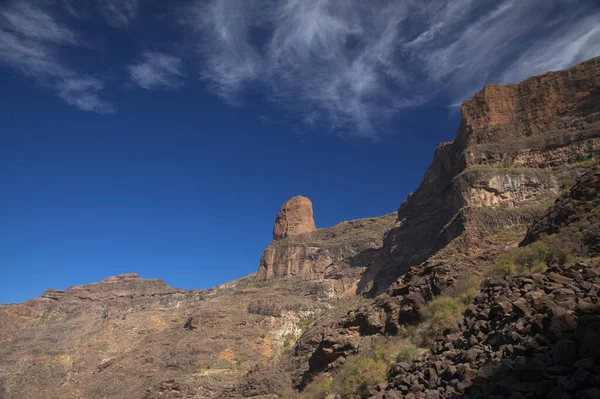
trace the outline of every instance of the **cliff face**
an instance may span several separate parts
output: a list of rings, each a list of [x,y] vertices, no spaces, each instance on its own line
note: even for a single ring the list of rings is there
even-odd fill
[[[384,233],[391,228],[396,218],[394,213],[376,218],[370,218],[344,222],[332,227],[294,234],[276,234],[272,243],[262,252],[257,277],[262,280],[268,280],[290,276],[297,276],[307,280],[330,280],[334,282],[336,292],[345,291],[353,287],[367,267],[378,259],[378,249],[382,246]],[[293,225],[313,225],[311,205],[310,212],[302,212],[306,217],[297,218]],[[295,197],[284,205],[277,216],[274,231],[280,231],[280,221],[284,219],[282,212],[289,213],[287,204],[299,197]],[[310,217],[309,223],[302,220]],[[289,215],[284,218],[290,220]]]
[[[376,264],[366,273],[360,285],[362,289],[377,293],[384,291],[396,278],[407,272],[409,268],[424,261],[457,237],[464,236],[467,243],[474,244],[480,236],[511,224],[531,223],[560,192],[562,187],[581,173],[576,164],[600,155],[600,58],[595,58],[565,71],[553,72],[530,78],[516,85],[488,85],[462,106],[462,120],[454,142],[440,144],[419,188],[398,209],[398,224],[385,235],[383,253],[384,261]]]

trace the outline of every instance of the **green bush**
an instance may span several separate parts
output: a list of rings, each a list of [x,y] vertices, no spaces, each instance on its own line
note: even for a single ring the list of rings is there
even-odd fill
[[[585,160],[579,162],[574,166],[584,167],[588,167],[595,166],[598,162],[599,161],[592,157]]]
[[[561,266],[565,264],[569,254],[562,248],[560,243],[554,238],[545,237],[528,246],[520,248],[516,251],[513,257],[515,264],[524,269],[532,270],[535,267],[539,268],[541,263],[549,266],[557,265]]]
[[[512,258],[511,254],[501,254],[496,260],[494,267],[490,273],[494,276],[504,278],[513,275],[516,271],[516,267]]]
[[[327,399],[332,396],[333,392],[333,379],[327,375],[323,374],[316,377],[308,384],[305,387],[302,391],[296,393],[291,396],[292,399]]]
[[[411,362],[415,360],[420,354],[421,352],[418,347],[413,344],[409,344],[402,348],[396,357],[396,361],[399,362]]]
[[[330,399],[339,394],[344,399],[358,399],[367,396],[371,387],[386,380],[388,368],[396,361],[398,353],[407,348],[404,352],[406,356],[415,357],[419,354],[418,348],[413,345],[406,345],[404,340],[390,338],[373,344],[370,350],[355,355],[349,356],[332,376],[322,375],[316,377],[300,392],[291,397],[295,399]]]
[[[547,267],[556,265],[561,266],[565,264],[569,258],[571,250],[556,236],[547,236],[527,246],[516,249],[498,256],[491,274],[495,276],[504,278],[515,274],[527,272],[531,273],[544,271]]]
[[[340,395],[344,399],[359,399],[369,395],[369,388],[377,384],[386,380],[389,365],[385,360],[375,358],[370,354],[359,354],[348,358],[335,375],[333,382],[334,392]]]
[[[457,321],[461,316],[466,307],[466,305],[460,297],[451,297],[441,296],[434,299],[429,306],[430,313],[429,338],[439,335],[444,329],[454,327]]]
[[[465,307],[460,298],[452,297],[440,296],[431,301],[429,306],[432,319],[440,318],[444,318],[450,315],[454,315],[458,313],[462,313]]]

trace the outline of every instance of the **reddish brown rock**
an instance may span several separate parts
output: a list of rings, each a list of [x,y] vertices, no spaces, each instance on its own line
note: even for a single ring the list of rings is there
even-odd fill
[[[313,217],[313,210],[312,203],[308,198],[301,196],[296,196],[284,203],[276,217],[275,224],[273,231],[273,239],[279,239],[300,234],[314,232],[316,228]]]
[[[563,189],[583,173],[582,161],[589,161],[600,156],[600,56],[564,71],[552,72],[530,78],[516,85],[488,85],[462,104],[462,120],[455,139],[451,142],[440,144],[420,186],[401,205],[398,211],[398,224],[385,236],[383,253],[386,260],[365,274],[360,286],[376,294],[384,291],[390,284],[409,270],[411,266],[417,266],[454,240],[461,236],[464,251],[472,251],[481,242],[481,238],[509,225],[528,224],[536,221]]]

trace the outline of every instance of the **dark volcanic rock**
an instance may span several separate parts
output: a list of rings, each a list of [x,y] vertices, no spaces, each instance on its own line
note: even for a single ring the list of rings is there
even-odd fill
[[[595,275],[600,267],[578,264],[563,268],[554,268],[540,276],[533,285],[526,277],[517,277],[511,280],[498,291],[495,286],[489,284],[475,300],[476,308],[466,312],[462,324],[465,329],[458,334],[447,334],[434,344],[430,353],[424,355],[414,363],[416,367],[396,366],[390,370],[387,391],[395,391],[399,394],[415,393],[414,388],[402,383],[406,375],[421,377],[423,384],[418,390],[422,396],[429,390],[445,389],[440,397],[471,397],[475,398],[508,397],[517,393],[523,397],[543,398],[548,397],[587,397],[600,387],[600,353],[597,349],[600,335],[600,313],[584,313],[578,310],[576,302],[587,301],[598,304],[598,296],[584,289],[586,283],[599,284],[600,278],[579,282],[573,277],[580,274]],[[565,308],[556,308],[545,311],[543,307],[533,305],[532,300],[539,298],[535,293],[544,293],[545,284],[558,278],[568,287],[573,287],[570,294],[573,299]],[[490,327],[481,340],[471,342],[468,338],[477,334],[481,328],[475,321],[478,310],[490,309],[488,322]],[[529,299],[520,298],[513,302],[513,309],[500,305],[527,283]],[[428,378],[437,361],[449,364],[439,380]],[[552,321],[572,317],[572,322],[553,325]],[[543,317],[544,323],[537,329],[533,327],[539,317]],[[586,294],[575,297],[575,289]],[[447,350],[449,342],[455,350]]]

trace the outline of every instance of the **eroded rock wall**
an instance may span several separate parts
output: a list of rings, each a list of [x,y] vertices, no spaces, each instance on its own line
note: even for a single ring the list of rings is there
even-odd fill
[[[284,237],[273,241],[262,253],[257,278],[265,280],[290,276],[298,276],[311,280],[333,279],[346,280],[351,284],[359,279],[364,270],[379,258],[379,250],[382,246],[384,233],[391,228],[397,218],[393,213],[382,217],[363,219],[341,223],[335,226],[307,233]]]
[[[504,225],[533,222],[545,209],[549,200],[559,195],[562,189],[582,173],[577,163],[600,156],[600,58],[595,58],[565,71],[553,72],[530,78],[516,85],[488,85],[462,106],[462,119],[455,141],[439,145],[420,186],[403,202],[398,211],[398,223],[385,235],[382,253],[384,261],[375,263],[360,282],[361,289],[375,294],[383,292],[396,279],[407,272],[410,268],[423,262],[454,239],[466,233],[476,237],[499,227],[497,220],[489,220],[486,227],[487,209],[502,210]],[[538,204],[538,212],[529,212],[529,220],[518,209]]]

